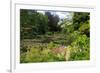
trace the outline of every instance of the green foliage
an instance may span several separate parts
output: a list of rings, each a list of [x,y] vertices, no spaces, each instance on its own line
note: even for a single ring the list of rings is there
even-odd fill
[[[55,32],[60,30],[61,28],[58,24],[59,20],[59,16],[56,14],[51,14],[51,12],[47,12],[49,11],[45,12],[45,14],[48,18],[48,28],[50,32]]]
[[[83,25],[82,23],[79,29],[79,30],[82,34],[86,34],[89,38],[90,34],[90,24],[88,20],[87,23],[86,21]]]
[[[57,12],[49,11],[44,11],[44,13],[38,12],[38,10],[31,10],[21,9],[20,12],[20,42],[21,40],[20,45],[20,63],[24,63],[41,62],[50,62],[63,61],[67,61],[84,60],[89,60],[90,58],[90,21],[89,23],[90,17],[90,13],[86,12],[73,12],[74,16],[73,14],[72,19],[70,17],[68,18],[64,17],[66,18],[60,19],[59,16],[55,13]]]
[[[48,62],[61,61],[62,60],[63,61],[64,60],[64,56],[63,56],[60,54],[55,55],[57,54],[53,53],[51,49],[56,47],[56,44],[55,46],[52,42],[49,44],[48,45],[45,49],[44,47],[42,51],[40,48],[41,46],[38,45],[39,47],[32,46],[34,47],[30,48],[30,51],[27,51],[25,54],[21,53],[21,58],[20,62],[22,63],[26,63],[37,62]]]
[[[73,32],[74,30],[73,26],[71,25],[66,25],[62,30],[63,33],[68,34]]]
[[[60,45],[53,43],[55,42],[50,42],[48,45],[49,50],[50,49],[58,47]]]
[[[20,11],[21,17],[20,17],[21,31],[21,38],[25,39],[26,38],[31,38],[39,34],[45,34],[48,29],[48,24],[47,26],[48,21],[48,17],[44,15],[41,13],[39,13],[33,10],[22,10],[24,9],[20,10],[21,12]]]
[[[20,53],[20,63],[27,63],[25,59],[26,55],[26,53]]]
[[[85,35],[80,35],[80,37],[79,35],[75,41],[71,43],[71,47],[73,50],[71,54],[71,56],[70,60],[89,60],[90,58],[90,54],[89,56],[90,52],[90,48],[89,50],[90,46],[89,45],[90,43],[89,38]]]
[[[77,30],[80,26],[82,24],[86,22],[90,19],[90,13],[84,12],[74,12],[73,21],[73,25],[75,30]]]
[[[45,33],[48,35],[52,35],[54,33],[50,32]]]
[[[72,42],[76,39],[77,39],[77,38],[80,34],[80,32],[79,31],[75,31],[73,32],[68,34],[67,39],[68,46],[69,44],[70,46]]]
[[[72,21],[67,19],[63,19],[63,20],[59,25],[61,26],[63,34],[64,33],[68,33],[66,34],[73,32],[74,28],[72,24]]]

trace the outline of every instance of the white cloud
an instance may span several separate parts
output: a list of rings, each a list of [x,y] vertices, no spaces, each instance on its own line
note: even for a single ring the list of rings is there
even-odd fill
[[[68,18],[72,18],[71,12],[56,12],[56,13],[59,17],[61,19]]]
[[[45,11],[36,11],[40,13],[45,14]]]

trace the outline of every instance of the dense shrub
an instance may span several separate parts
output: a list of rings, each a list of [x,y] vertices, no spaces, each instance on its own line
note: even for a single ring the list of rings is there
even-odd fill
[[[80,35],[80,37],[79,35],[75,41],[71,43],[71,47],[73,51],[71,52],[71,56],[70,60],[89,60],[90,58],[90,42],[89,38],[85,35]]]
[[[20,12],[20,62],[23,63],[43,62],[50,62],[63,61],[67,61],[84,60],[89,60],[90,58],[90,20],[90,13],[86,12],[66,12],[60,11],[62,12],[51,11],[33,10],[21,9]],[[65,16],[62,15],[64,14]],[[60,12],[60,16],[59,14]]]

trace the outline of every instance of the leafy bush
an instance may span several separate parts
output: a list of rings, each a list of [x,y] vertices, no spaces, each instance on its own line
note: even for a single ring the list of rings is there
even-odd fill
[[[70,60],[89,60],[90,58],[90,48],[89,50],[90,46],[90,43],[89,38],[85,35],[80,35],[80,37],[79,35],[75,41],[71,43],[71,48],[74,50],[71,52],[71,56]]]
[[[80,32],[79,31],[75,31],[71,33],[66,37],[67,39],[68,46],[69,44],[70,46],[72,42],[76,40],[74,39],[78,39],[77,38],[80,34]]]
[[[20,62],[23,63],[41,62],[49,62],[62,61],[79,60],[89,60],[90,58],[90,22],[89,24],[90,17],[90,13],[86,12],[61,12],[51,11],[33,10],[21,9],[20,12],[20,45]],[[65,16],[60,17],[59,14],[64,14]]]
[[[86,22],[82,24],[81,25],[79,29],[79,30],[82,34],[86,34],[89,38],[90,34],[90,25],[88,20],[87,22]]]

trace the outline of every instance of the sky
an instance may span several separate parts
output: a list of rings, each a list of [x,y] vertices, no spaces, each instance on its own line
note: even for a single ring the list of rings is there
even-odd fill
[[[58,15],[60,19],[68,18],[71,19],[73,15],[73,12],[58,12],[50,11],[52,15],[53,14],[57,14]],[[45,11],[36,11],[43,14],[45,14]]]

